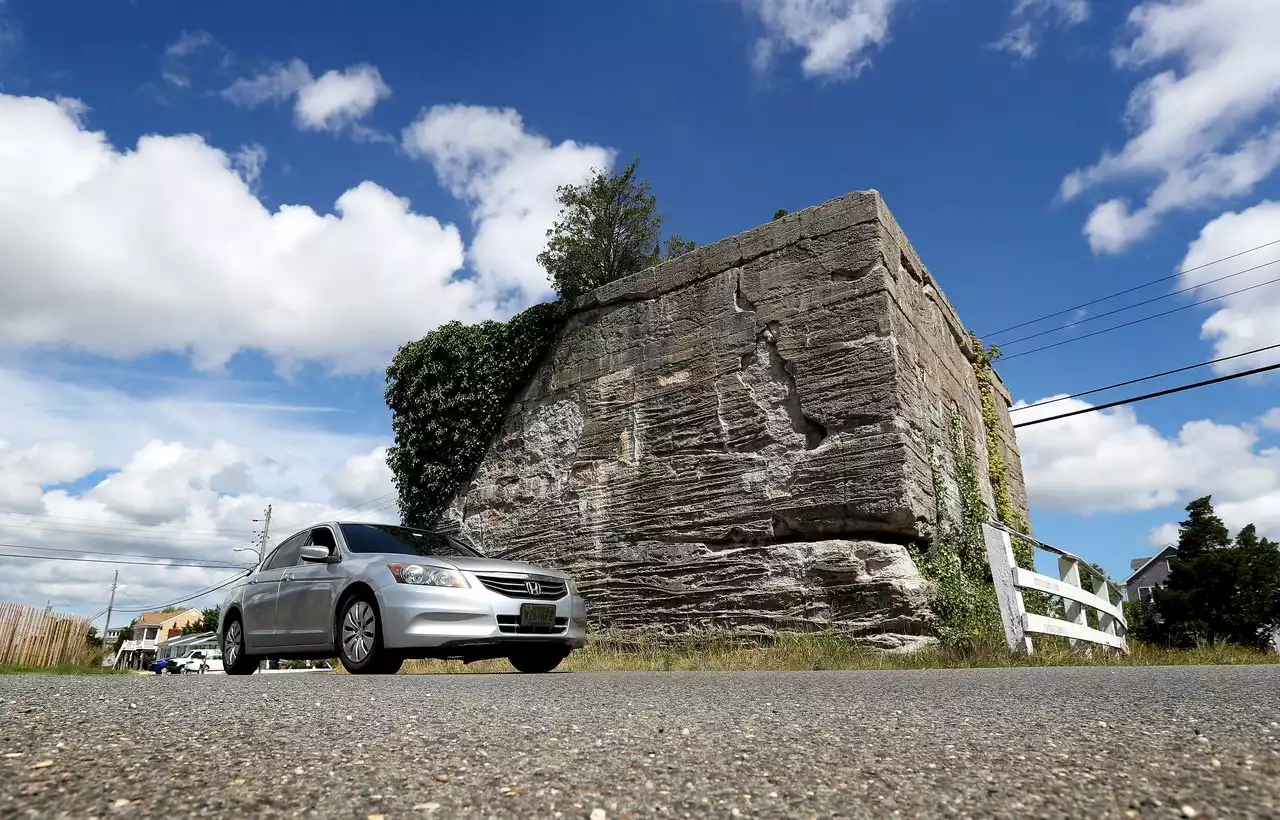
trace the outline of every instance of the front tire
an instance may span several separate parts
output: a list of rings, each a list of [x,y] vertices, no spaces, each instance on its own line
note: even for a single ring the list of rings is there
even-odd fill
[[[357,595],[345,601],[339,610],[337,647],[339,659],[346,671],[351,674],[396,674],[403,663],[403,658],[384,647],[380,619],[376,605],[367,595]]]
[[[509,655],[508,660],[517,671],[527,674],[543,674],[551,672],[568,656],[568,652],[554,649],[530,649]]]
[[[249,675],[256,671],[259,665],[259,659],[248,654],[242,622],[238,614],[229,618],[223,633],[221,641],[221,649],[224,660],[224,672],[229,675]]]

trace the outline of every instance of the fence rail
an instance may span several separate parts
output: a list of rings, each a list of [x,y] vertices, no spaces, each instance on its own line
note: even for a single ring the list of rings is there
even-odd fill
[[[1073,647],[1082,642],[1127,652],[1127,625],[1121,603],[1123,596],[1117,588],[1083,559],[1068,552],[995,524],[983,524],[983,534],[1007,642],[1011,651],[1033,652],[1032,635],[1037,634],[1066,638]],[[1016,566],[1012,542],[1015,537],[1038,549],[1056,555],[1059,579]],[[1028,613],[1022,590],[1031,590],[1061,599],[1064,617]],[[1095,612],[1096,628],[1089,625],[1088,608]],[[1082,585],[1082,573],[1089,578],[1091,591]]]
[[[90,624],[89,620],[48,610],[13,604],[0,603],[0,663],[43,668],[75,662],[82,657]]]

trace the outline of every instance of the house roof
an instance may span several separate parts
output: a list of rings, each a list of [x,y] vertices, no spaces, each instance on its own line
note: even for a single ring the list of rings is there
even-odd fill
[[[177,647],[213,642],[217,641],[217,632],[203,632],[200,633],[175,637],[162,642],[161,645],[167,647]]]
[[[1177,553],[1177,548],[1173,545],[1168,545],[1154,556],[1147,560],[1125,579],[1125,584],[1127,585],[1144,572],[1147,568],[1158,560],[1168,557]]]
[[[138,625],[145,626],[159,625],[175,618],[193,613],[200,614],[198,610],[189,609],[184,611],[160,612],[147,612],[142,615]]]

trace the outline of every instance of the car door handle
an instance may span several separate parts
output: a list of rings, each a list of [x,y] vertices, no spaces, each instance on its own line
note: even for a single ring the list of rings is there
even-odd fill
[[[284,573],[283,572],[281,580],[287,581],[294,579],[294,574],[292,571],[288,571]]]

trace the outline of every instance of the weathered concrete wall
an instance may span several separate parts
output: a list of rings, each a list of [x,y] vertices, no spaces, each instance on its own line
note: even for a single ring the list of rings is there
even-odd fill
[[[928,590],[905,547],[934,538],[938,506],[955,507],[955,464],[946,445],[953,416],[976,454],[987,500],[985,437],[967,333],[875,191],[857,192],[791,215],[598,289],[581,300],[549,360],[524,392],[469,486],[457,495],[445,517],[495,554],[572,569],[599,623],[615,630],[674,631],[689,628],[756,630],[833,626],[889,644],[929,632]],[[1005,443],[1017,500],[1024,499],[1012,428]]]

